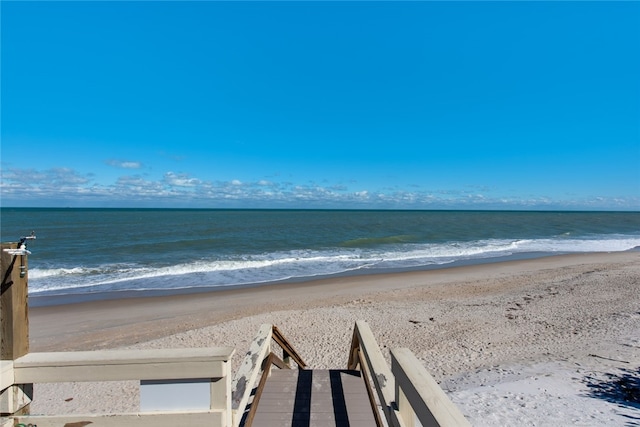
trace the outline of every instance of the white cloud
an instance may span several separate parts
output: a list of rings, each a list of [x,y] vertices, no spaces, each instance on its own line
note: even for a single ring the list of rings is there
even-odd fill
[[[123,176],[118,179],[114,187],[116,188],[118,194],[133,194],[141,196],[153,197],[155,195],[166,195],[166,191],[165,187],[162,183],[154,181],[149,181],[139,176]]]
[[[43,171],[39,171],[34,169],[21,169],[14,168],[2,171],[2,179],[3,183],[10,183],[17,184],[23,187],[58,188],[63,187],[84,185],[90,182],[92,178],[92,174],[81,174],[69,168],[54,168]]]
[[[108,159],[105,163],[109,165],[117,168],[126,169],[138,169],[142,168],[142,164],[140,162],[132,161],[127,161],[112,159]]]
[[[447,209],[599,209],[638,210],[640,206],[640,197],[604,197],[600,195],[582,199],[570,198],[559,200],[542,195],[533,195],[525,197],[480,194],[477,187],[467,190],[453,189],[421,190],[410,186],[411,190],[363,188],[352,190],[344,185],[319,185],[315,183],[297,184],[287,181],[275,182],[264,180],[245,182],[236,179],[217,182],[205,181],[185,173],[167,172],[159,179],[151,179],[142,175],[121,176],[112,184],[95,184],[92,174],[84,174],[69,168],[58,168],[43,170],[13,168],[0,170],[0,194],[3,206],[115,206],[139,206],[160,207],[167,206],[214,207],[312,208]]]
[[[194,187],[200,184],[202,182],[196,178],[192,178],[187,174],[177,174],[171,171],[164,174],[164,181],[167,185],[171,186],[186,187]]]

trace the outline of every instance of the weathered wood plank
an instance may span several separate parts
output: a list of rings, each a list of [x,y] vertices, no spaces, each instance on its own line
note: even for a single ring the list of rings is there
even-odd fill
[[[211,395],[210,410],[220,411],[224,413],[223,420],[223,425],[230,427],[232,426],[233,418],[233,413],[231,409],[231,400],[232,396],[231,381],[231,371],[230,362],[224,362],[224,369],[226,373],[222,378],[216,379],[212,379],[210,391]]]
[[[379,409],[380,409],[376,401],[376,398],[373,387],[370,380],[372,377],[370,368],[364,359],[364,357],[361,350],[359,348],[355,350],[359,365],[360,365],[364,383],[366,388],[369,406],[370,406],[374,416],[377,427],[382,427],[385,425],[382,420],[382,415]]]
[[[423,426],[469,426],[471,425],[427,371],[422,364],[408,348],[391,349],[392,371],[396,380],[396,398],[399,404],[404,404],[404,398],[408,401]],[[400,396],[400,388],[404,395]]]
[[[361,427],[370,427],[374,426],[369,419],[365,420],[350,419],[348,420],[337,420],[333,417],[327,414],[319,414],[311,413],[308,418],[303,418],[292,420],[290,414],[280,414],[275,413],[271,414],[267,414],[259,420],[255,420],[252,427],[334,427],[338,426]]]
[[[4,251],[4,249],[14,249],[18,248],[18,243],[6,243],[0,245],[0,360],[13,360],[28,353],[29,347],[28,298],[28,276],[27,272],[28,256],[12,255]],[[25,274],[21,278],[21,263],[24,267]]]
[[[416,415],[411,405],[403,392],[402,388],[398,388],[396,401],[403,422],[405,427],[415,427]],[[427,427],[433,427],[435,424],[427,424]]]
[[[314,421],[333,422],[329,425],[343,424],[372,426],[376,425],[374,416],[363,379],[358,371],[338,370],[284,370],[273,371],[267,382],[261,397],[252,427],[274,425],[315,425]]]
[[[13,360],[0,360],[0,390],[2,390],[16,383],[15,382],[13,367]]]
[[[336,427],[336,421],[342,422],[339,425],[351,425],[352,422],[359,421],[363,422],[368,421],[367,427],[372,427],[376,425],[372,423],[372,417],[365,414],[357,415],[336,414],[329,412],[319,412],[314,411],[304,413],[304,416],[299,418],[312,421],[329,421],[333,422],[333,427]],[[290,412],[262,412],[259,419],[255,419],[252,427],[257,427],[261,425],[266,421],[281,421],[279,427],[285,427],[291,425],[292,415]]]
[[[16,366],[27,364],[32,367],[49,365],[53,360],[61,366],[84,365],[129,364],[166,363],[179,362],[184,360],[199,361],[227,361],[232,357],[235,350],[231,347],[203,347],[201,348],[180,348],[158,349],[123,350],[76,351],[68,352],[46,352],[30,353],[16,361]]]
[[[392,424],[399,426],[401,425],[400,421],[394,422],[398,417],[397,412],[393,406],[395,395],[395,382],[391,370],[387,364],[371,330],[367,323],[363,321],[357,321],[355,326],[354,337],[357,341],[356,345],[352,344],[352,348],[359,346],[363,359],[365,360],[381,405],[387,420],[392,420]]]
[[[28,353],[29,349],[28,293],[28,255],[13,255],[3,250],[19,248],[19,243],[0,244],[0,360],[13,360]],[[32,384],[27,384],[11,386],[0,395],[0,404],[3,408],[4,413],[18,413],[25,414],[29,413],[29,405],[32,393]],[[8,377],[0,380],[3,385],[0,390],[4,389],[7,382],[17,383],[13,369],[9,370],[4,361],[1,374]]]
[[[221,378],[228,374],[225,363],[232,357],[234,350],[229,347],[218,347],[216,348],[167,349],[139,350],[115,350],[72,352],[30,353],[14,360],[14,373],[16,383],[29,383],[87,381],[135,380],[206,378]]]
[[[305,397],[297,395],[293,396],[282,395],[278,397],[277,395],[264,396],[260,401],[260,413],[273,412],[282,412],[292,414],[295,407],[299,405],[300,412],[324,413],[337,414],[349,414],[349,417],[354,414],[361,414],[370,420],[372,416],[372,410],[365,395],[365,400],[360,400],[353,396],[345,396],[344,402],[342,408],[337,408],[335,404],[335,395],[328,393],[313,393]]]
[[[234,426],[238,426],[243,416],[253,388],[260,373],[262,364],[265,359],[270,352],[272,335],[272,325],[268,324],[263,324],[252,342],[248,351],[245,356],[241,365],[236,373],[232,383],[232,397],[231,402],[234,413],[234,418],[233,422]]]
[[[264,389],[265,384],[270,375],[270,373],[274,364],[281,366],[281,369],[289,369],[289,367],[282,361],[271,351],[263,364],[262,374],[246,418],[245,426],[251,427],[261,397]]]
[[[200,426],[204,425],[226,427],[229,425],[225,423],[226,414],[218,411],[213,411],[209,412],[171,413],[158,413],[146,414],[142,413],[134,414],[122,414],[114,415],[110,414],[98,415],[93,414],[89,415],[57,416],[35,416],[13,417],[16,423],[31,424],[40,427],[55,427],[66,426],[81,427],[89,425],[91,427],[120,427],[124,426],[143,427],[153,427]]]

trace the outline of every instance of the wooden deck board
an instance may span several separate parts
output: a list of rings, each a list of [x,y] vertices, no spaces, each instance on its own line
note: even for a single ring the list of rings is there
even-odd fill
[[[375,426],[375,420],[363,380],[359,371],[337,370],[274,370],[267,381],[259,403],[253,423],[253,427],[289,426],[298,427],[323,427],[327,426],[354,427]]]

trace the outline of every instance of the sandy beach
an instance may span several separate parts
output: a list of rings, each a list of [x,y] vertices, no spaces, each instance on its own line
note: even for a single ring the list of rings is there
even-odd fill
[[[237,348],[234,368],[262,322],[279,326],[311,368],[345,368],[354,321],[367,320],[387,358],[389,348],[404,347],[411,349],[474,425],[640,425],[640,404],[638,400],[640,356],[640,251],[625,252],[569,255],[450,268],[429,271],[344,277],[294,284],[282,284],[198,294],[106,301],[33,308],[30,312],[30,351],[85,350],[112,348],[173,348],[227,345]],[[137,410],[136,384],[121,383],[81,384],[36,385],[32,413],[131,411]],[[630,389],[626,396],[618,392]]]

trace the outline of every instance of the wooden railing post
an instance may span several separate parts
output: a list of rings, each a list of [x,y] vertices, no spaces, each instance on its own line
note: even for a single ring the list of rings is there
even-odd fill
[[[0,309],[1,339],[0,359],[7,360],[13,360],[28,353],[29,349],[28,321],[27,286],[27,255],[12,255],[4,251],[4,249],[17,249],[17,243],[0,244],[1,284]],[[21,264],[25,266],[25,274],[21,278],[20,269]]]
[[[395,399],[398,405],[404,424],[413,427],[416,416],[423,427],[437,427],[441,426],[454,427],[470,427],[470,424],[459,410],[411,351],[406,348],[391,349],[392,372],[395,378]]]
[[[28,300],[27,296],[28,290],[27,255],[14,255],[7,253],[3,249],[17,249],[18,243],[5,243],[0,245],[0,359],[7,363],[27,354],[29,350]],[[32,384],[12,385],[5,389],[0,391],[0,413],[16,413],[25,414],[29,412],[29,405],[32,395]]]
[[[225,411],[224,425],[231,427],[233,423],[233,410],[232,412],[231,366],[230,361],[224,361],[222,364],[222,368],[224,372],[224,377],[211,381],[211,395],[210,410],[216,410]]]

